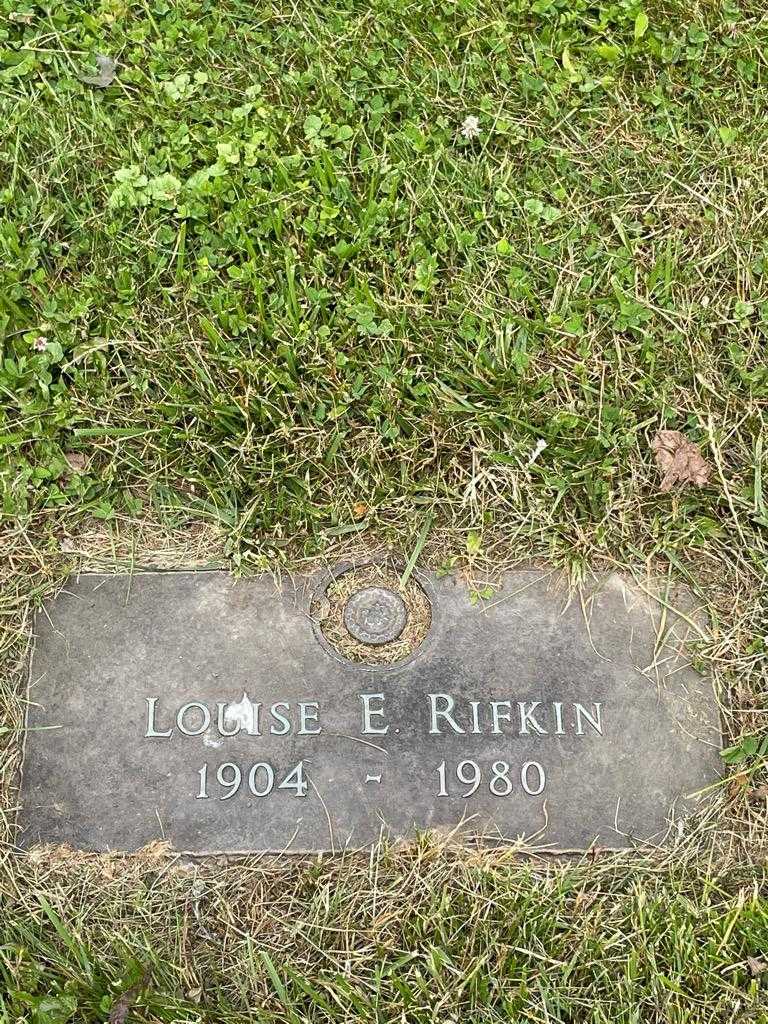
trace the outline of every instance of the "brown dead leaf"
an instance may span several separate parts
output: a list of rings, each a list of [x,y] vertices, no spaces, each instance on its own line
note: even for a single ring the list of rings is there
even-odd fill
[[[114,1005],[110,1013],[108,1020],[108,1024],[125,1024],[126,1019],[130,1009],[142,991],[147,985],[149,980],[148,973],[145,972],[136,984],[125,990]]]
[[[366,503],[361,502],[357,502],[353,507],[353,515],[356,520],[364,518],[368,513],[369,509]]]
[[[768,963],[764,960],[752,957],[747,957],[747,962],[750,972],[753,977],[757,977],[767,971],[768,971]]]
[[[679,431],[667,430],[660,430],[656,434],[651,443],[657,465],[663,475],[660,487],[661,492],[669,492],[675,484],[702,486],[708,482],[712,467],[702,455],[697,445],[691,442]]]
[[[729,797],[734,800],[742,798],[748,785],[747,780],[746,773],[742,771],[731,776],[728,780],[726,789]]]
[[[66,452],[65,457],[67,462],[73,471],[77,473],[84,473],[87,461],[86,456],[80,452]]]

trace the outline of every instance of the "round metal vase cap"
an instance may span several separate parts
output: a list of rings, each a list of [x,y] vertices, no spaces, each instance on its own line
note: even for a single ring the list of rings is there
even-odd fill
[[[351,595],[345,606],[343,616],[344,624],[351,635],[361,643],[372,645],[381,645],[393,642],[400,636],[407,622],[408,615],[404,601],[398,594],[388,588],[372,586],[364,588]]]

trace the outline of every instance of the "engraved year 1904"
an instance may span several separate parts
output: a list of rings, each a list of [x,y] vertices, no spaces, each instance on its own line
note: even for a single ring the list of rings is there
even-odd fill
[[[276,773],[270,762],[255,762],[245,774],[238,764],[231,762],[225,762],[219,765],[215,775],[216,784],[224,791],[217,794],[220,800],[230,799],[241,789],[245,777],[248,791],[252,796],[259,798],[268,796],[275,790],[291,791],[295,797],[306,797],[309,782],[305,779],[303,761],[299,761],[285,776],[281,781],[277,781]],[[206,799],[210,797],[209,791],[208,766],[204,765],[198,770],[199,788],[196,799]]]

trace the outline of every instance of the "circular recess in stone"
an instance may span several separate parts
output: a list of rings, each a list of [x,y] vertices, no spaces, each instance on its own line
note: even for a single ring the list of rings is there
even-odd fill
[[[349,597],[344,608],[343,619],[345,626],[353,637],[362,643],[372,645],[380,645],[393,642],[401,635],[406,624],[408,616],[405,603],[398,593],[388,588],[377,586],[364,588],[355,592]]]
[[[413,576],[402,587],[401,570],[389,563],[371,563],[361,565],[347,565],[335,570],[326,577],[314,597],[310,612],[316,633],[323,644],[344,659],[363,665],[393,666],[413,656],[421,646],[429,633],[432,622],[432,606],[425,590]]]

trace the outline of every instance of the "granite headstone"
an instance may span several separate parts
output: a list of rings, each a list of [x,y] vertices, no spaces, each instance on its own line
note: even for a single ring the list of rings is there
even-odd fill
[[[719,715],[710,680],[692,667],[689,642],[698,636],[698,618],[688,592],[656,598],[651,591],[615,574],[574,595],[555,573],[527,570],[509,573],[493,598],[474,603],[464,584],[427,574],[419,575],[432,606],[430,633],[411,657],[387,667],[350,663],[324,640],[309,611],[318,580],[312,576],[278,586],[269,578],[236,581],[224,572],[159,572],[75,577],[36,617],[22,783],[21,846],[63,842],[80,849],[132,851],[158,838],[187,853],[338,850],[368,846],[382,836],[407,837],[427,827],[490,843],[526,842],[547,849],[620,848],[660,840],[698,803],[697,795],[718,778]],[[392,634],[402,627],[399,603],[368,596],[352,604],[350,616],[372,643],[390,627],[377,614],[394,615]]]

